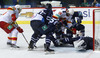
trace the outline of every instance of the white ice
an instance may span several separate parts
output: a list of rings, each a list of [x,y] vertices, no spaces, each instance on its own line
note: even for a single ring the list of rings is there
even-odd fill
[[[85,52],[80,52],[75,50],[75,48],[71,47],[61,47],[57,48],[59,47],[54,47],[52,43],[51,46],[51,48],[55,50],[56,51],[55,54],[51,54],[45,55],[45,52],[42,50],[44,50],[43,45],[45,41],[44,39],[40,39],[37,43],[38,44],[36,44],[38,48],[33,51],[28,51],[28,45],[24,39],[22,35],[23,34],[18,34],[18,38],[17,45],[20,46],[20,49],[10,49],[12,48],[6,45],[7,39],[7,35],[0,27],[0,58],[100,58],[100,52],[95,52],[91,50],[89,50]],[[31,38],[31,36],[33,33],[33,32],[29,24],[27,24],[21,25],[23,24],[19,25],[24,29],[24,34],[26,38],[28,41],[29,42]],[[87,36],[91,36],[91,38],[93,33],[92,32],[93,27],[92,29],[92,25],[89,24],[85,24],[86,30],[85,29],[86,35]]]

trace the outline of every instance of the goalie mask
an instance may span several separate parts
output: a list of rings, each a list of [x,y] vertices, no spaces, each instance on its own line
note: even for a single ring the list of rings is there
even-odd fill
[[[18,11],[18,13],[20,13],[22,9],[23,8],[19,5],[15,5],[16,11]]]
[[[85,41],[83,40],[76,40],[78,41],[74,41],[74,45],[75,49],[81,51],[82,50],[86,50],[87,45]]]

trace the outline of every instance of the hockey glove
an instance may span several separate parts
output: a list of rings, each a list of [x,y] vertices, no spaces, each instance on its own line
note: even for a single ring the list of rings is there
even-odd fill
[[[18,29],[19,33],[22,33],[23,31],[23,29],[19,27],[17,27],[17,31]]]

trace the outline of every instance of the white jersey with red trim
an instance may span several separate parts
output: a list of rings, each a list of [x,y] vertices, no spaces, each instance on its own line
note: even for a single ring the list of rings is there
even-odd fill
[[[67,20],[70,19],[68,20],[72,19],[68,16],[66,16],[66,11],[63,11],[63,9],[58,10],[60,9],[57,9],[57,10],[53,12],[53,17],[58,19],[62,18]]]
[[[66,11],[65,11],[62,9],[59,10],[58,8],[53,14],[53,18],[55,18],[59,20],[64,20],[68,21],[69,17],[66,16]]]
[[[61,16],[63,14],[61,9],[58,9],[53,12],[53,17],[57,19],[59,19]]]
[[[16,10],[15,11],[16,18],[18,18],[19,12],[20,11]]]
[[[11,9],[13,8],[8,8],[7,11],[8,12],[6,12],[0,17],[0,21],[3,21],[7,23],[10,23],[17,20],[15,19],[18,18],[18,13],[19,15],[18,11]]]
[[[67,24],[69,28],[72,26],[72,18],[71,20],[72,16],[68,16],[66,17],[67,21]]]
[[[14,11],[13,10],[9,10],[3,14],[0,18],[0,21],[8,22],[6,23],[12,22],[12,14],[14,14]]]

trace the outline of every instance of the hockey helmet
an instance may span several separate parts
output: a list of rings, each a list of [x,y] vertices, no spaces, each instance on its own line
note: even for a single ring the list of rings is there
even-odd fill
[[[63,8],[61,9],[63,13],[66,13],[66,8]]]
[[[74,10],[72,9],[68,9],[67,12],[68,13],[71,15],[75,14],[74,13]]]
[[[48,2],[45,6],[46,9],[52,9],[52,5],[49,3]]]
[[[19,5],[15,5],[16,10],[20,11],[18,12],[20,13],[22,9],[23,8]]]
[[[6,9],[8,10],[13,10],[14,12],[15,9],[16,8],[11,6]]]

